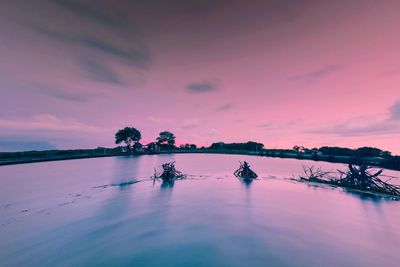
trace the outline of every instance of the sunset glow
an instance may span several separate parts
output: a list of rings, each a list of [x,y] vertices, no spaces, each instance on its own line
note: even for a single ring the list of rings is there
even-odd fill
[[[215,141],[238,142],[251,140],[264,143],[266,148],[290,148],[296,145],[319,147],[324,145],[349,147],[374,146],[400,155],[400,31],[400,1],[228,1],[224,0],[204,1],[75,1],[71,0],[25,1],[13,0],[2,3],[0,10],[0,151],[60,148],[93,148],[99,146],[113,147],[115,130],[125,126],[134,126],[142,132],[143,143],[153,141],[160,131],[167,130],[175,133],[178,143],[195,143],[199,145],[209,145]]]

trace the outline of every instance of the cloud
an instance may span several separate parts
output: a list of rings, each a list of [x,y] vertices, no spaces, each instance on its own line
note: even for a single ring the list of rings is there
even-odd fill
[[[56,149],[56,146],[47,141],[41,140],[31,140],[31,136],[30,138],[21,136],[20,137],[10,136],[2,136],[0,139],[0,151],[3,152],[31,150],[47,150]]]
[[[92,6],[91,6],[86,3],[82,3],[82,1],[62,0],[53,0],[52,2],[60,6],[73,13],[86,19],[92,20],[93,22],[101,24],[111,28],[115,30],[129,30],[132,26],[127,18],[127,17],[120,15],[122,14],[113,15],[107,14],[101,9],[97,8],[98,4],[94,2]]]
[[[365,125],[359,126],[354,126],[347,122],[338,124],[328,127],[305,131],[305,133],[330,135],[346,137],[355,136],[369,136],[393,134],[398,133],[400,129],[400,124],[391,123],[387,121],[380,121],[382,122],[377,122]]]
[[[197,128],[200,124],[200,121],[197,119],[189,119],[184,121],[181,127],[183,129],[193,129]]]
[[[150,59],[149,52],[143,47],[134,47],[131,45],[127,47],[125,46],[119,46],[114,43],[107,42],[92,36],[90,37],[86,37],[81,38],[77,38],[75,41],[80,43],[90,48],[93,48],[105,53],[112,55],[126,61],[137,67],[145,68],[148,66]]]
[[[220,111],[225,111],[230,110],[234,108],[235,108],[235,104],[231,103],[226,103],[228,104],[225,104],[221,106],[220,106],[215,110]]]
[[[70,88],[61,88],[56,85],[55,86],[41,83],[42,82],[28,81],[24,81],[19,79],[15,79],[3,80],[0,79],[0,84],[5,88],[7,88],[11,91],[18,91],[16,90],[31,92],[31,93],[45,95],[57,99],[74,102],[81,103],[85,103],[89,101],[94,94],[89,94],[85,92],[79,91],[80,92],[75,91]]]
[[[260,128],[268,129],[270,128],[274,128],[275,126],[275,124],[271,123],[265,123],[261,124],[255,125],[255,127]]]
[[[31,131],[35,130],[58,131],[67,131],[90,132],[98,132],[99,129],[93,126],[82,123],[72,119],[62,119],[58,117],[51,114],[38,114],[25,118],[0,118],[0,127],[9,131],[15,131],[20,130],[25,131],[29,130]]]
[[[305,81],[307,82],[316,80],[324,77],[334,72],[336,72],[342,69],[343,67],[339,65],[327,65],[327,66],[317,69],[311,71],[303,74],[292,76],[287,79],[290,81]]]
[[[0,79],[0,84],[5,85],[12,90],[19,90],[32,92],[36,94],[40,94],[48,96],[57,99],[79,103],[84,103],[89,102],[94,95],[94,93],[89,93],[81,91],[75,91],[70,88],[61,88],[56,85],[55,86],[41,83],[42,82],[13,80],[14,81],[1,81]],[[100,93],[96,92],[96,96]]]
[[[79,45],[85,48],[96,50],[106,55],[112,56],[124,62],[126,62],[133,66],[140,68],[147,68],[151,59],[149,50],[138,40],[135,42],[127,42],[123,45],[119,42],[115,40],[111,42],[98,38],[95,33],[85,33],[57,30],[53,30],[46,27],[35,25],[29,25],[30,28],[36,32],[49,38],[65,43]]]
[[[387,71],[383,73],[384,75],[391,76],[400,74],[400,67],[396,68],[394,68]]]
[[[155,124],[168,124],[173,123],[176,121],[172,118],[165,118],[165,117],[163,118],[155,116],[149,116],[148,115],[147,120]]]
[[[370,117],[372,116],[364,117],[353,118],[347,121],[335,124],[327,127],[323,127],[315,129],[305,131],[305,133],[314,134],[321,134],[328,135],[345,137],[356,136],[366,136],[389,135],[398,134],[400,130],[400,101],[398,101],[388,108],[388,116],[384,118],[376,119]]]
[[[217,90],[217,86],[216,86],[215,82],[207,81],[202,81],[204,82],[193,83],[187,84],[185,87],[186,90],[190,92],[197,93],[202,93],[211,92]]]
[[[200,136],[211,137],[217,137],[219,135],[220,131],[218,129],[214,128],[209,128],[211,129],[208,129],[200,133],[202,135]]]
[[[390,116],[391,114],[391,119],[396,120],[400,120],[400,101],[397,101],[394,105],[389,108]]]
[[[50,86],[38,84],[33,84],[31,88],[29,85],[29,91],[32,87],[36,92],[58,99],[75,102],[81,103],[85,103],[89,101],[89,96],[85,95],[81,93],[77,94],[63,90]],[[28,86],[24,86],[23,89],[28,89]]]
[[[115,72],[110,68],[104,64],[97,60],[91,59],[82,59],[81,58],[80,63],[83,67],[87,73],[88,77],[89,78],[95,81],[113,84],[119,85],[123,85],[124,83],[117,73]]]

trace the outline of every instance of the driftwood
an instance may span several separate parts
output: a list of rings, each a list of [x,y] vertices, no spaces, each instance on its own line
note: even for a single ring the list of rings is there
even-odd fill
[[[371,172],[372,167],[366,165],[356,166],[350,164],[345,172],[338,170],[340,177],[335,182],[339,185],[346,187],[371,191],[389,194],[397,196],[400,196],[400,186],[390,184],[381,180],[379,177],[389,177],[390,179],[395,177],[386,176],[382,175],[383,169],[378,170],[374,173]]]
[[[320,168],[314,168],[314,166],[309,166],[311,167],[305,166],[303,166],[304,177],[300,177],[300,179],[309,181],[310,182],[320,182],[325,183],[323,182],[328,182],[333,179],[332,178],[331,176],[332,172],[330,171],[324,171]]]
[[[153,178],[156,179],[156,178],[160,178],[164,181],[173,181],[179,179],[181,179],[185,177],[186,176],[179,171],[175,169],[175,162],[169,162],[171,163],[166,163],[162,164],[162,167],[163,171],[161,175],[158,175],[156,169]]]
[[[373,173],[372,171],[373,167],[365,165],[356,166],[349,163],[347,171],[337,170],[338,177],[331,176],[332,172],[325,172],[319,168],[315,170],[313,166],[309,167],[303,167],[304,174],[300,179],[304,181],[313,182],[325,183],[347,188],[361,190],[367,192],[373,192],[386,194],[400,197],[400,186],[387,183],[389,180],[396,177],[383,175],[383,169],[377,171]],[[382,177],[390,178],[386,181],[381,181]]]
[[[252,170],[251,171],[250,166],[245,160],[242,164],[240,161],[240,165],[239,169],[234,172],[234,175],[237,177],[247,180],[252,180],[257,178],[258,177],[256,173]]]

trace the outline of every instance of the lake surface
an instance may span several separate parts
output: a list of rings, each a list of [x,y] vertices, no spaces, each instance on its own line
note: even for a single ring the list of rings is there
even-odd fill
[[[312,186],[287,179],[301,174],[303,165],[321,166],[326,170],[344,168],[341,164],[233,155],[197,154],[178,154],[130,157],[117,157],[48,162],[0,167],[0,266],[175,266],[338,266],[400,266],[400,202],[377,197],[348,192],[339,188]],[[160,169],[162,163],[176,161],[177,169],[188,175],[188,179],[176,181],[173,185],[150,180],[155,168]],[[260,178],[250,184],[243,183],[232,175],[242,160],[248,161]],[[388,171],[385,173],[400,177],[400,172]]]

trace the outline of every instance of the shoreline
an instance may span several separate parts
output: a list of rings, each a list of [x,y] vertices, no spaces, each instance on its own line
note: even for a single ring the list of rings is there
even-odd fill
[[[356,164],[356,162],[361,160],[365,163],[372,166],[391,170],[400,171],[400,164],[391,167],[388,160],[381,158],[356,158],[348,156],[315,155],[300,153],[281,152],[273,150],[266,150],[258,152],[254,151],[234,150],[222,150],[200,149],[196,150],[179,150],[163,151],[155,153],[151,152],[107,152],[105,151],[97,153],[96,150],[81,150],[86,152],[80,155],[77,149],[78,153],[70,155],[48,155],[44,157],[23,157],[23,153],[29,153],[27,152],[14,152],[17,153],[21,153],[21,157],[15,158],[6,158],[0,159],[0,166],[35,163],[52,161],[73,160],[77,159],[96,158],[108,157],[129,156],[151,155],[164,154],[219,154],[244,155],[277,158],[285,158],[303,160],[307,160],[348,164]]]

